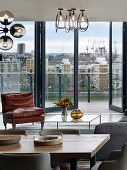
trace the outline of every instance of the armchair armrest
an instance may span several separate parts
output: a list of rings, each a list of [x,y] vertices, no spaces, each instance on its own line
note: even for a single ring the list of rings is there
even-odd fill
[[[115,150],[111,152],[107,160],[109,161],[110,160],[114,160],[118,159],[121,155],[121,150]]]
[[[111,155],[110,154],[110,159],[112,154],[113,157],[111,158],[115,157],[113,158],[117,157],[117,158],[116,160],[112,160],[104,161],[96,168],[98,169],[95,169],[95,165],[92,169],[93,170],[126,170],[127,164],[127,144],[124,144],[121,151],[113,151]]]
[[[113,160],[114,161],[103,161],[100,165],[98,169],[99,170],[120,170],[121,168],[119,167],[123,165],[119,165],[117,161]]]

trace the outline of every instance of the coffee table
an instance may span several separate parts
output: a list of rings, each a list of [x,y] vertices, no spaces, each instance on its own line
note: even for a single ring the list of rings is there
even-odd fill
[[[63,117],[60,115],[51,116],[51,118],[49,118],[45,119],[45,122],[56,122],[57,126],[57,130],[59,127],[59,123],[65,122],[66,123],[84,123],[84,124],[88,123],[89,127],[90,130],[91,126],[91,122],[98,118],[99,118],[100,124],[101,122],[101,115],[83,115],[83,117],[81,119],[75,120],[72,118],[70,114],[66,115],[68,116],[63,116]]]

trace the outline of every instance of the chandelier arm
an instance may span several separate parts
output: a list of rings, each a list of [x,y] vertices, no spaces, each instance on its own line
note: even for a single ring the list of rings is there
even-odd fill
[[[5,32],[2,30],[0,30],[1,31],[0,34],[3,34]]]
[[[56,34],[58,32],[58,28],[56,28]]]
[[[65,28],[65,32],[68,33],[70,32],[70,29]]]
[[[58,30],[57,22],[58,18],[58,13],[56,16],[56,20],[55,24],[56,28],[56,34]]]

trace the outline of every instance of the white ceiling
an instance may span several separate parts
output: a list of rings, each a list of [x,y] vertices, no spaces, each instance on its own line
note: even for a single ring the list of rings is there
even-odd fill
[[[0,11],[7,10],[11,11],[15,17],[15,20],[24,21],[51,21],[55,20],[55,17],[59,7],[65,8],[64,9],[66,15],[67,10],[71,8],[76,8],[77,10],[77,14],[78,14],[80,9],[84,9],[86,10],[86,14],[90,22],[91,21],[127,21],[127,0],[0,0]]]

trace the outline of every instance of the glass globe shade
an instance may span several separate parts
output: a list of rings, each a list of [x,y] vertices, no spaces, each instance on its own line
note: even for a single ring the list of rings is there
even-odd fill
[[[12,23],[14,21],[14,17],[12,13],[11,12],[6,10],[7,11],[4,11],[0,12],[0,23],[4,25],[8,25]]]
[[[2,36],[0,39],[0,49],[4,50],[8,50],[12,48],[13,44],[13,40],[8,36]]]
[[[21,24],[14,24],[10,29],[10,34],[14,37],[16,38],[20,38],[24,36],[26,31],[24,26]]]

